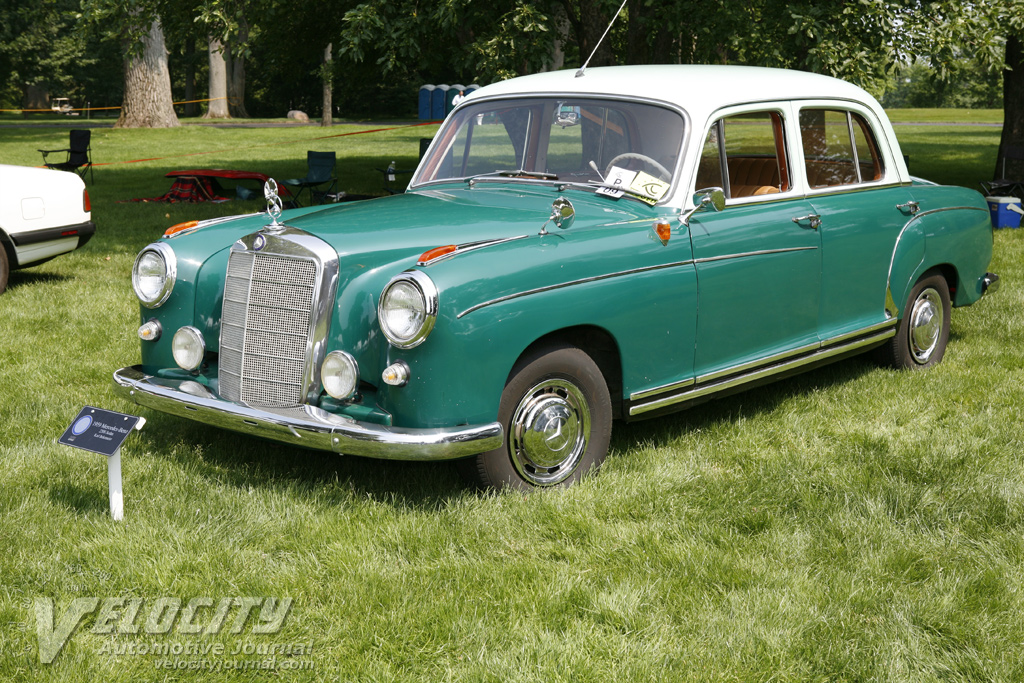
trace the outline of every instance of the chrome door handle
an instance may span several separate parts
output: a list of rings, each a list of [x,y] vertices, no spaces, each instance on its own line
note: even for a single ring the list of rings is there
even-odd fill
[[[908,212],[911,214],[915,214],[920,211],[920,207],[918,202],[913,200],[905,203],[897,205],[896,208],[902,211]]]
[[[821,224],[821,217],[817,214],[809,214],[804,216],[791,218],[794,223],[799,224],[805,221],[809,221],[809,227],[816,230]]]

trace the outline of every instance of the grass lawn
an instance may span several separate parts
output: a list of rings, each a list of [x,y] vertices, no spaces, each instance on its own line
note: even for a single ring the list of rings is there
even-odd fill
[[[95,183],[89,185],[98,234],[85,249],[13,275],[0,309],[0,681],[168,681],[197,679],[196,671],[159,669],[163,662],[214,667],[201,680],[514,681],[1023,680],[1024,670],[1024,366],[1024,231],[999,232],[992,270],[1002,275],[1002,291],[972,307],[955,311],[946,359],[930,372],[895,372],[858,358],[655,421],[615,426],[610,457],[599,474],[564,492],[487,495],[465,490],[453,465],[383,462],[287,448],[144,410],[148,424],[123,448],[125,520],[109,519],[104,458],[54,443],[84,404],[137,413],[112,395],[111,372],[138,361],[137,304],[128,279],[135,253],[169,226],[187,219],[262,209],[260,202],[194,206],[117,202],[166,192],[166,171],[196,166],[253,169],[284,178],[304,175],[306,149],[336,150],[342,190],[367,194],[382,192],[381,166],[412,167],[427,126],[317,140],[349,129],[189,127],[171,131],[94,130]],[[972,186],[991,175],[999,129],[931,125],[896,129],[916,175]],[[85,617],[51,664],[40,663],[37,606],[53,600],[56,626],[77,598],[124,598],[158,634],[106,632],[99,610]],[[292,598],[290,612],[277,633],[259,633],[260,608],[233,633],[237,605],[217,634],[191,634],[190,625],[211,628],[224,598]],[[37,149],[63,146],[66,128],[0,128],[0,162],[38,165]],[[181,599],[182,610],[172,624],[159,609],[160,598]],[[251,661],[273,663],[274,670],[233,670]],[[209,657],[188,650],[217,645],[224,653]],[[191,622],[184,606],[205,597]]]

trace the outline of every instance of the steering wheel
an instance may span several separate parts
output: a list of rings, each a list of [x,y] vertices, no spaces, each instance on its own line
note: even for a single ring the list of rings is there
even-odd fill
[[[661,175],[660,179],[667,182],[671,179],[671,173],[663,166],[658,162],[652,158],[642,154],[633,152],[627,152],[614,157],[608,164],[604,175],[607,176],[611,172],[611,168],[617,164],[617,162],[625,160],[636,160],[640,161],[654,169]]]

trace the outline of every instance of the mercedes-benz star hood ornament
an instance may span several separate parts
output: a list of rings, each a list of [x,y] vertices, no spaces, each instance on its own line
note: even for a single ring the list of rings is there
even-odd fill
[[[271,219],[271,223],[265,227],[275,229],[283,226],[276,221],[281,214],[283,207],[282,201],[278,194],[278,186],[276,182],[273,178],[268,178],[264,186],[264,193],[267,203],[267,212]]]

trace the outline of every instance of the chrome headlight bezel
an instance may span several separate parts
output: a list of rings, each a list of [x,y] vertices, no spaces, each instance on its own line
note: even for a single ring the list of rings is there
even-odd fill
[[[419,270],[408,270],[392,278],[382,291],[378,305],[378,324],[382,332],[392,345],[401,349],[411,349],[423,343],[432,330],[436,321],[439,304],[438,290],[428,275]],[[388,324],[388,307],[391,302],[388,297],[400,286],[412,287],[418,294],[420,301],[419,308],[422,314],[422,318],[417,327],[401,334]]]
[[[136,295],[143,306],[152,309],[161,306],[169,297],[173,289],[176,278],[176,257],[172,248],[165,243],[160,242],[149,245],[139,252],[132,267],[132,285]],[[139,269],[143,259],[148,255],[154,255],[163,262],[163,281],[157,289],[150,295],[143,292],[141,287]]]
[[[359,384],[359,365],[353,356],[345,351],[335,350],[327,354],[321,367],[321,383],[325,392],[333,398],[339,400],[346,400],[356,396]],[[340,375],[340,369],[346,369],[351,376],[351,386],[345,390],[340,390],[335,381]]]

